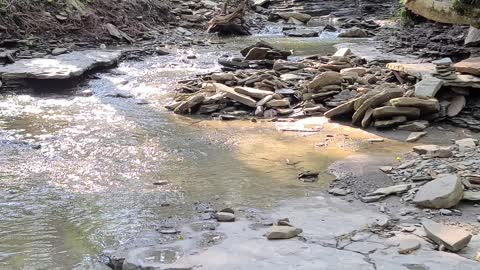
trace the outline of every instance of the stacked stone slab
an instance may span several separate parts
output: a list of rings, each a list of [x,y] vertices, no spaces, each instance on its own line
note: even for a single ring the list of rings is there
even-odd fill
[[[456,80],[457,78],[456,72],[454,66],[453,68],[453,63],[451,59],[449,58],[445,58],[431,62],[435,65],[435,70],[436,72],[432,75],[435,77],[445,80]]]

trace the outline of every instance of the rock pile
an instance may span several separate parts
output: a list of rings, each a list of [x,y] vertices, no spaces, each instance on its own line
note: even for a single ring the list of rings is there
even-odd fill
[[[362,199],[370,202],[379,200],[391,194],[403,194],[402,200],[405,202],[411,202],[419,207],[425,208],[442,209],[455,207],[461,200],[476,201],[480,201],[480,154],[478,150],[478,141],[470,138],[455,141],[455,145],[448,146],[428,145],[414,146],[412,154],[414,158],[403,163],[395,168],[384,166],[379,169],[388,175],[398,185],[380,189],[372,192]]]
[[[220,119],[228,120],[243,116],[273,118],[282,116],[295,118],[324,113],[331,108],[344,104],[354,98],[366,95],[370,97],[372,93],[392,92],[384,89],[391,89],[396,94],[387,93],[391,98],[403,96],[404,90],[390,84],[382,85],[387,76],[386,69],[376,62],[368,63],[364,60],[352,55],[349,49],[345,48],[337,51],[334,55],[329,57],[317,56],[307,57],[297,62],[287,60],[291,52],[279,50],[263,41],[242,50],[242,57],[220,58],[219,62],[223,67],[224,72],[203,75],[199,78],[181,82],[177,89],[184,94],[178,95],[176,101],[166,107],[177,113],[183,114],[188,113],[209,114]],[[414,114],[419,114],[420,110],[416,108],[414,113],[405,109],[398,109],[410,113],[411,118],[417,118]],[[381,112],[377,112],[378,118],[385,115]],[[381,98],[376,101],[382,103]]]
[[[444,59],[437,60],[432,62],[435,66],[436,73],[432,75],[436,77],[445,80],[453,80],[457,79],[455,68],[453,67],[453,63],[451,59],[449,58],[442,58]]]

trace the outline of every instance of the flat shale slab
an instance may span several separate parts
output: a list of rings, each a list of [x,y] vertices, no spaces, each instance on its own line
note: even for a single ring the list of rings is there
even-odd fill
[[[35,79],[68,79],[80,76],[87,71],[97,68],[103,68],[112,66],[118,62],[122,54],[121,51],[88,50],[86,51],[77,51],[47,58],[26,59],[20,60],[10,65],[0,66],[0,78],[5,81],[10,80]]]

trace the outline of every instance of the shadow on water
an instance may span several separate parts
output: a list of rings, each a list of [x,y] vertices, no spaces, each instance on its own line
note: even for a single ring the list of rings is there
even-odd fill
[[[269,123],[232,122],[225,123],[174,115],[162,108],[175,86],[175,81],[203,72],[218,70],[216,59],[223,54],[229,54],[256,40],[250,39],[229,41],[224,47],[182,51],[170,56],[152,58],[143,62],[127,62],[78,89],[83,90],[91,89],[94,94],[90,97],[78,97],[62,94],[21,95],[5,96],[0,101],[0,163],[0,268],[17,269],[69,269],[75,267],[87,267],[104,248],[158,242],[159,236],[154,229],[166,221],[175,222],[198,217],[196,202],[210,202],[215,207],[226,206],[253,208],[266,208],[283,199],[307,196],[320,189],[333,178],[326,171],[329,164],[362,148],[358,143],[366,134],[355,134],[341,127],[325,131],[339,134],[351,133],[349,138],[333,142],[331,146],[319,149],[314,145],[327,137],[325,133],[306,137],[295,134],[281,134]],[[335,51],[329,41],[319,44],[318,39],[301,39],[296,41],[299,55]],[[322,171],[320,182],[307,184],[296,180],[296,174],[305,169]],[[285,48],[293,47],[291,39],[272,37],[269,41]],[[184,55],[195,53],[199,59],[189,61]],[[111,97],[111,93],[121,93],[125,98]],[[138,99],[148,100],[149,104],[140,105]],[[161,181],[169,181],[164,185],[152,185]],[[41,144],[40,150],[31,146]],[[13,141],[26,142],[17,145]]]

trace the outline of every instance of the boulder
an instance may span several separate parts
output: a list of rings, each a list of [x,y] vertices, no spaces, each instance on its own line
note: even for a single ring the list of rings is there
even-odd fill
[[[292,17],[288,20],[289,25],[290,24],[300,25],[304,25],[304,24],[303,22],[296,19]]]
[[[420,188],[412,202],[418,206],[428,208],[442,209],[443,208],[450,208],[455,206],[462,200],[463,196],[463,186],[461,180],[459,176],[454,174],[450,174],[446,175],[442,175],[438,178],[429,182]]]
[[[445,225],[429,220],[423,220],[422,223],[424,229],[427,237],[439,245],[443,245],[447,249],[454,252],[460,251],[462,249],[467,246],[470,241],[471,241],[472,235],[463,229]]]
[[[383,106],[385,107],[380,107],[373,110],[373,117],[376,119],[385,119],[390,118],[396,116],[401,116],[401,115],[405,116],[409,119],[418,119],[420,116],[420,109],[413,107],[401,107],[387,106]]]
[[[281,18],[288,21],[290,18],[294,18],[304,23],[307,23],[312,17],[312,16],[307,14],[296,12],[282,12],[278,14]]]
[[[480,9],[477,2],[473,1],[443,0],[410,0],[404,2],[405,7],[412,12],[423,17],[433,21],[449,24],[459,24],[480,26]]]
[[[255,47],[249,51],[245,57],[245,60],[261,60],[265,59],[267,55],[270,50],[269,48]]]
[[[326,71],[317,76],[309,83],[308,87],[313,90],[319,90],[323,87],[331,85],[340,85],[342,82],[342,77],[340,73],[332,71]]]
[[[373,116],[373,113],[374,109],[370,108],[365,112],[365,114],[361,122],[361,126],[364,128],[368,128],[371,124]]]
[[[407,137],[406,142],[415,142],[419,140],[421,138],[427,135],[427,132],[413,132]]]
[[[467,47],[476,47],[480,46],[480,29],[470,26],[470,28],[467,37],[465,38],[464,45]]]
[[[270,227],[266,234],[267,239],[271,240],[282,239],[289,239],[297,236],[303,232],[303,230],[302,229],[289,226],[279,226],[273,225],[275,226]]]
[[[368,32],[364,30],[357,27],[353,27],[349,29],[348,29],[344,32],[343,32],[337,36],[340,37],[358,38],[363,38],[368,37]]]
[[[462,111],[466,104],[466,100],[465,96],[461,95],[457,95],[455,96],[454,96],[450,103],[447,110],[447,114],[449,117],[453,117],[456,116]]]
[[[413,147],[413,151],[421,155],[423,155],[427,154],[433,157],[442,158],[448,158],[453,156],[453,153],[450,147],[443,147],[436,145],[419,145],[421,146],[417,146]]]
[[[413,97],[399,97],[397,98],[392,99],[388,102],[393,106],[398,107],[415,107],[420,109],[422,114],[429,114],[436,113],[440,111],[440,106],[438,100],[433,98],[428,99],[424,99]]]
[[[333,118],[337,116],[346,114],[351,113],[354,111],[354,107],[355,101],[358,99],[353,99],[349,101],[326,112],[324,114],[325,117],[329,118]]]
[[[469,58],[454,64],[454,66],[457,72],[465,73],[474,75],[476,76],[480,76],[480,57],[477,57],[473,58]]]
[[[254,88],[246,87],[235,87],[234,90],[235,92],[246,95],[250,97],[258,99],[262,99],[267,96],[269,96],[274,94],[272,91],[262,90]]]
[[[229,87],[225,85],[217,83],[213,83],[212,85],[217,92],[225,93],[227,97],[238,102],[250,107],[255,108],[256,108],[256,101],[250,97],[246,95],[241,94],[235,91],[234,88]]]

